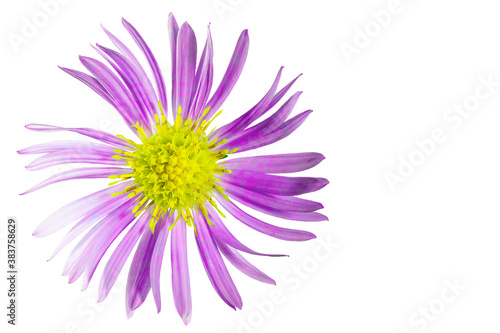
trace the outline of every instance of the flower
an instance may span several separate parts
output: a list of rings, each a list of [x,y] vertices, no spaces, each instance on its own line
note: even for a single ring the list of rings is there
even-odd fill
[[[97,44],[94,48],[109,64],[110,68],[96,59],[80,56],[80,61],[93,76],[68,68],[60,68],[87,85],[114,107],[137,137],[138,141],[88,128],[67,128],[37,124],[26,125],[28,129],[36,131],[71,131],[101,142],[59,141],[34,145],[18,152],[22,154],[44,154],[26,166],[29,171],[67,163],[84,163],[106,165],[71,169],[56,174],[24,193],[32,192],[54,183],[72,179],[105,178],[114,179],[109,187],[69,203],[53,213],[38,226],[33,235],[43,237],[74,223],[54,252],[52,257],[77,237],[84,234],[67,259],[63,272],[71,283],[81,277],[85,291],[102,257],[119,235],[125,234],[106,263],[100,282],[98,301],[105,299],[129,256],[137,244],[128,275],[126,290],[126,309],[128,317],[142,304],[151,290],[159,313],[161,308],[160,275],[167,239],[170,232],[172,283],[175,307],[186,325],[191,317],[191,299],[186,240],[188,227],[192,228],[203,265],[215,290],[225,303],[234,309],[242,307],[242,301],[220,254],[238,269],[250,277],[265,283],[275,284],[274,280],[249,263],[239,252],[263,255],[248,248],[234,237],[222,221],[225,216],[221,209],[247,226],[269,236],[290,241],[303,241],[315,238],[311,232],[282,228],[264,222],[244,211],[235,202],[260,212],[283,219],[301,221],[324,221],[327,217],[315,211],[324,207],[320,203],[296,197],[301,194],[319,190],[329,182],[323,178],[278,176],[273,174],[300,172],[313,167],[325,158],[320,153],[304,153],[228,158],[235,154],[268,145],[285,138],[301,125],[312,111],[308,110],[288,119],[300,95],[296,92],[270,116],[255,125],[249,126],[278,103],[292,86],[298,77],[277,92],[282,66],[269,90],[257,104],[237,119],[217,129],[207,131],[239,77],[247,57],[249,42],[247,29],[241,33],[227,69],[218,87],[210,97],[213,74],[213,48],[209,25],[206,43],[197,66],[197,44],[194,32],[186,22],[179,28],[174,16],[170,13],[168,21],[172,66],[172,121],[167,121],[168,107],[165,81],[153,54],[143,38],[131,24],[123,19],[123,24],[144,55],[153,74],[156,90],[146,72],[130,49],[103,27],[105,32],[119,52]]]

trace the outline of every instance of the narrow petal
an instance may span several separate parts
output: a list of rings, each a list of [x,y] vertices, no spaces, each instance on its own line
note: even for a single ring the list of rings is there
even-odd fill
[[[262,233],[275,238],[290,241],[305,241],[316,238],[315,235],[307,231],[283,228],[264,222],[248,214],[242,210],[231,201],[225,199],[220,194],[216,193],[215,196],[217,200],[222,206],[227,211],[242,223],[251,228]]]
[[[270,175],[264,173],[240,170],[232,170],[231,174],[224,174],[223,180],[234,185],[258,192],[262,192],[272,194],[283,196],[293,196],[316,191],[322,188],[328,184],[328,180],[324,178],[304,177],[289,177]]]
[[[45,187],[52,184],[63,181],[75,179],[105,178],[114,175],[118,175],[125,174],[131,172],[131,169],[127,168],[107,167],[100,167],[96,168],[79,168],[61,172],[54,175],[25,192],[20,194],[22,195],[27,194]]]
[[[50,215],[42,222],[40,224],[33,233],[34,236],[39,237],[45,237],[63,228],[86,214],[97,207],[113,193],[122,191],[133,182],[127,181],[107,188],[78,199],[65,205]]]
[[[18,151],[19,154],[40,154],[57,152],[70,150],[77,151],[90,151],[88,150],[99,152],[112,152],[113,148],[108,145],[99,144],[87,141],[65,140],[58,141],[48,142],[31,146]]]
[[[227,124],[216,130],[210,134],[209,138],[217,137],[229,139],[236,134],[239,133],[249,126],[252,122],[259,118],[265,111],[268,106],[271,102],[277,89],[283,68],[281,67],[271,87],[261,100],[254,106],[244,114],[230,123]]]
[[[290,119],[285,122],[274,131],[261,137],[256,137],[253,141],[248,143],[248,145],[242,147],[238,147],[238,152],[242,152],[262,147],[276,142],[281,140],[285,138],[295,131],[305,120],[312,111],[311,109],[307,111],[303,112],[296,116]]]
[[[224,302],[234,309],[238,308],[242,309],[242,300],[233,282],[211,235],[209,227],[203,215],[196,213],[195,222],[197,233],[195,238],[197,243],[200,255],[205,269],[213,287]]]
[[[150,218],[150,215],[145,212],[138,219],[118,245],[108,261],[104,269],[100,282],[98,297],[98,302],[102,301],[106,298],[117,279],[127,259],[134,248],[135,245],[147,226]]]
[[[221,220],[217,212],[212,207],[207,205],[208,216],[213,226],[210,227],[210,232],[214,239],[217,239],[232,247],[236,249],[250,254],[264,256],[279,257],[286,256],[288,255],[274,254],[265,254],[254,251],[249,248],[243,244],[234,236],[230,232]]]
[[[303,171],[312,168],[326,158],[321,153],[295,153],[293,154],[283,154],[275,155],[257,156],[228,159],[223,160],[222,164],[226,169],[235,170],[242,170],[267,173],[291,173]]]
[[[187,254],[186,231],[186,225],[181,219],[172,230],[171,243],[171,255],[172,277],[172,283],[174,302],[178,313],[186,325],[190,322],[192,313],[192,304]],[[172,217],[176,220],[176,214]]]
[[[160,275],[165,247],[169,233],[168,228],[171,224],[171,217],[167,215],[167,216],[157,223],[155,227],[155,233],[158,233],[156,242],[151,256],[150,275],[152,293],[157,307],[157,312],[161,311],[160,279]]]
[[[26,166],[26,169],[31,171],[44,169],[56,165],[74,163],[80,163],[101,164],[108,165],[125,166],[126,164],[125,160],[121,159],[115,159],[111,156],[116,155],[110,148],[110,151],[106,153],[97,151],[86,151],[82,150],[78,151],[68,150],[50,153],[44,155],[39,157]]]
[[[254,279],[265,283],[277,285],[275,281],[267,275],[254,266],[243,257],[239,252],[223,242],[215,239],[217,246],[220,251],[235,267],[248,276]]]
[[[320,203],[294,197],[280,197],[272,195],[250,191],[238,187],[227,183],[223,183],[222,186],[226,188],[226,193],[232,198],[249,207],[270,215],[290,220],[303,221],[319,221],[328,220],[327,217],[314,211],[323,207]]]
[[[178,105],[176,100],[177,90],[177,78],[176,74],[177,70],[177,39],[179,28],[176,20],[173,14],[171,12],[168,17],[168,29],[169,39],[171,54],[171,65],[172,71],[171,69],[172,83],[172,95],[171,93],[172,101],[172,112],[174,121],[176,116],[177,111],[176,106]]]
[[[166,113],[168,105],[167,100],[165,85],[161,71],[157,62],[154,56],[149,47],[146,43],[142,37],[134,27],[128,22],[124,19],[121,20],[123,24],[141,50],[146,57],[155,78],[156,83],[159,97],[160,97],[160,101]]]
[[[99,81],[95,78],[85,73],[75,70],[62,67],[59,66],[60,69],[77,79],[85,84],[93,90],[114,107],[118,110],[118,105]]]
[[[195,74],[197,50],[197,44],[194,32],[188,23],[184,23],[180,28],[177,39],[176,72],[177,85],[176,92],[176,100],[177,104],[175,107],[175,112],[180,105],[182,111],[181,115],[184,120],[188,117],[189,109],[189,103],[192,97]]]
[[[227,98],[234,87],[240,75],[245,63],[248,52],[249,42],[248,31],[244,29],[239,38],[227,69],[217,89],[208,102],[204,109],[210,106],[210,110],[205,118],[210,119]]]
[[[108,133],[99,130],[88,128],[69,128],[59,127],[51,125],[37,124],[30,124],[25,126],[27,129],[35,131],[46,131],[50,132],[55,131],[68,131],[77,133],[97,140],[108,144],[118,148],[127,149],[131,149],[130,145],[126,141]]]
[[[209,25],[207,35],[207,40],[199,62],[194,82],[194,89],[190,106],[190,111],[189,116],[196,120],[202,115],[203,107],[206,103],[209,96],[213,80],[213,46],[210,31],[210,27]]]

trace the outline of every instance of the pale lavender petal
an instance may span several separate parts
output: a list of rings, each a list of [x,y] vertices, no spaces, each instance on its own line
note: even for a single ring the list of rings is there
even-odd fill
[[[238,152],[242,152],[262,147],[273,143],[281,140],[285,138],[295,131],[305,120],[312,110],[307,111],[303,112],[296,116],[288,120],[281,125],[274,131],[261,137],[256,138],[246,146],[238,147]]]
[[[174,302],[178,313],[186,325],[190,322],[192,313],[192,305],[188,264],[186,236],[186,223],[180,219],[172,230],[171,241],[171,255],[172,277],[172,283]],[[177,219],[177,215],[174,212],[173,219]]]
[[[99,144],[87,141],[65,140],[58,141],[48,142],[31,146],[18,151],[19,154],[39,154],[50,153],[69,150],[83,151],[89,151],[89,150],[101,152],[112,152],[113,148],[108,145]]]
[[[150,214],[144,212],[130,229],[118,245],[108,261],[104,269],[100,282],[98,297],[98,302],[102,301],[106,298],[117,279],[127,259],[134,248],[135,245],[147,226],[150,219]]]
[[[243,170],[267,173],[291,173],[303,171],[312,168],[326,158],[321,153],[294,153],[292,154],[284,154],[260,156],[244,157],[232,159],[225,159],[221,164],[224,168],[232,170]]]
[[[248,31],[244,29],[239,38],[227,69],[217,89],[204,108],[210,107],[210,110],[204,119],[210,119],[223,103],[229,95],[236,83],[240,75],[246,60],[247,54],[248,54],[249,42]]]
[[[217,246],[220,251],[235,267],[248,276],[254,279],[264,283],[272,284],[276,285],[276,282],[245,259],[239,252],[223,242],[217,239],[215,239]]]
[[[171,53],[171,65],[172,71],[171,69],[172,83],[172,91],[171,95],[172,99],[172,112],[173,118],[175,121],[177,111],[176,107],[177,103],[176,97],[177,91],[176,92],[177,86],[177,78],[176,74],[177,70],[177,58],[176,60],[177,52],[177,39],[179,28],[176,20],[173,14],[171,12],[168,17],[168,27],[169,41]]]
[[[245,225],[255,230],[272,237],[289,241],[305,241],[316,238],[315,235],[307,231],[283,228],[269,224],[258,219],[247,213],[242,210],[232,202],[227,200],[217,193],[214,194],[217,200],[222,206],[228,212]]]
[[[114,100],[100,82],[95,78],[85,73],[75,70],[58,66],[62,70],[87,85],[115,108],[118,109],[118,106]]]
[[[158,221],[155,227],[155,233],[158,233],[157,238],[151,257],[150,272],[151,288],[154,300],[157,307],[157,311],[160,312],[161,310],[160,280],[160,276],[164,252],[169,232],[168,229],[171,224],[171,217],[167,215],[167,216],[162,219]]]
[[[184,120],[188,117],[189,109],[189,104],[193,91],[193,87],[195,75],[197,50],[197,44],[195,35],[191,27],[185,22],[180,28],[177,38],[176,73],[177,84],[176,93],[176,101],[175,110],[176,113],[179,106],[182,108],[181,115]]]
[[[238,308],[242,309],[242,301],[236,287],[233,282],[211,235],[209,227],[202,214],[196,214],[195,222],[197,233],[195,237],[204,267],[213,287],[224,302],[234,309]]]
[[[110,212],[119,207],[127,200],[127,195],[123,194],[118,196],[109,196],[102,199],[99,206],[95,208],[88,211],[83,218],[78,221],[64,237],[51,256],[48,260],[50,260],[62,250],[66,246],[83,232],[100,220],[102,218],[110,213]]]
[[[111,156],[118,155],[111,150],[106,153],[97,151],[87,150],[88,151],[80,150],[81,151],[66,150],[57,152],[49,153],[39,157],[26,166],[26,169],[31,171],[44,169],[56,165],[74,163],[83,163],[98,164],[111,165],[124,166],[126,165],[126,161],[122,159],[116,159]]]
[[[118,175],[125,174],[131,172],[131,168],[104,167],[99,167],[97,168],[79,168],[61,172],[52,176],[25,192],[20,194],[22,195],[27,194],[45,187],[52,184],[63,181],[74,179],[106,178],[112,175]]]
[[[167,99],[165,86],[162,74],[158,64],[154,56],[149,47],[146,43],[142,37],[134,27],[128,22],[122,18],[122,22],[125,27],[145,56],[146,57],[155,78],[156,83],[160,100],[166,114],[167,108]]]
[[[264,174],[266,173],[241,170],[234,170],[229,174],[225,173],[222,178],[224,181],[240,187],[252,190],[257,192],[261,192],[283,196],[293,196],[316,191],[322,188],[328,184],[328,180],[324,178],[306,177],[288,177]]]
[[[221,220],[217,212],[211,206],[207,205],[206,208],[207,208],[208,216],[212,224],[213,224],[210,228],[210,232],[214,239],[217,239],[223,242],[236,249],[250,254],[262,256],[280,257],[288,255],[274,254],[265,254],[254,251],[249,248],[243,244],[235,237],[234,237]]]
[[[118,148],[125,149],[131,149],[130,144],[126,142],[126,141],[108,133],[99,130],[88,128],[69,128],[59,127],[51,125],[37,124],[29,124],[25,126],[28,130],[39,131],[49,131],[47,132],[56,131],[68,131],[77,133],[86,136],[90,137],[97,140],[108,144]]]
[[[86,290],[100,261],[107,250],[114,241],[135,218],[134,213],[132,213],[132,209],[135,204],[133,199],[121,206],[122,212],[114,218],[109,220],[92,239],[89,243],[90,246],[86,252],[87,259],[84,270],[82,290]]]
[[[122,191],[132,182],[128,181],[107,188],[78,199],[62,207],[50,215],[42,222],[40,224],[33,233],[34,236],[39,237],[44,237],[53,233],[63,228],[86,214],[97,207],[113,193]]]

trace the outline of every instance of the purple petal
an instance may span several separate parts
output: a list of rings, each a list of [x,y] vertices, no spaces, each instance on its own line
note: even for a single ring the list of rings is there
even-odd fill
[[[86,196],[67,204],[51,214],[37,227],[33,234],[35,237],[44,237],[53,233],[61,229],[90,212],[97,207],[113,193],[122,191],[133,182],[127,181],[104,189]]]
[[[265,254],[253,251],[249,248],[243,244],[232,235],[221,220],[217,212],[212,207],[207,205],[208,216],[213,225],[210,228],[210,232],[214,239],[215,240],[219,240],[238,250],[251,254],[256,255],[264,256],[279,257],[286,256],[288,255],[272,254]]]
[[[212,40],[210,32],[210,27],[209,25],[207,35],[207,40],[203,51],[200,60],[197,70],[195,80],[193,97],[191,103],[189,116],[196,120],[200,117],[203,111],[203,107],[207,101],[212,86],[213,76],[213,49]]]
[[[280,80],[283,67],[281,67],[271,87],[266,94],[257,104],[244,114],[230,123],[225,125],[211,133],[209,137],[211,138],[215,137],[224,138],[228,139],[229,138],[243,130],[247,127],[254,121],[260,117],[265,111],[268,106],[271,102],[275,93]]]
[[[113,147],[106,145],[85,141],[67,140],[62,141],[58,141],[48,142],[31,146],[18,151],[19,154],[40,154],[57,152],[71,150],[82,151],[88,151],[90,150],[100,152],[107,152],[112,151]]]
[[[158,64],[154,56],[149,47],[146,43],[142,37],[134,27],[128,22],[124,19],[121,20],[127,30],[146,57],[149,64],[154,75],[161,103],[163,107],[166,115],[167,107],[167,99],[165,86],[162,74]]]
[[[149,214],[146,212],[140,216],[136,222],[130,229],[112,254],[105,267],[100,281],[98,302],[102,301],[107,297],[127,259],[134,248],[135,245],[147,226],[150,218]]]
[[[180,28],[177,39],[176,72],[177,85],[176,92],[176,100],[175,111],[176,113],[179,105],[182,110],[181,116],[184,120],[188,117],[189,109],[189,104],[193,91],[193,87],[195,75],[197,48],[197,44],[195,35],[191,27],[185,22]]]
[[[325,157],[319,153],[297,153],[293,154],[285,154],[261,156],[246,157],[224,160],[221,164],[224,168],[232,170],[242,170],[269,173],[290,173],[303,171],[312,168],[321,162]]]
[[[196,213],[195,222],[197,233],[195,238],[197,243],[200,255],[205,269],[213,287],[224,302],[234,309],[237,308],[242,309],[242,300],[230,276],[228,271],[210,233],[210,228],[205,220],[204,216]]]
[[[288,91],[296,81],[302,74],[299,74],[299,75],[284,87],[274,96],[270,104],[269,104],[264,112],[268,111],[270,109],[275,106]]]
[[[244,224],[249,227],[264,234],[280,239],[290,241],[304,241],[316,238],[315,235],[307,231],[283,228],[272,225],[262,221],[248,214],[242,210],[232,202],[225,199],[220,194],[216,193],[215,196],[217,200],[222,206],[226,210],[237,219]]]
[[[210,110],[204,119],[210,119],[223,103],[229,95],[236,83],[240,75],[246,60],[248,52],[249,44],[248,31],[244,29],[239,38],[227,69],[217,89],[204,108],[210,107]]]
[[[34,187],[23,193],[21,195],[27,194],[45,187],[52,184],[63,181],[74,179],[104,178],[106,178],[112,175],[118,175],[125,174],[131,172],[131,169],[127,168],[105,167],[99,167],[97,168],[79,168],[61,172],[50,177],[44,181],[40,183]]]
[[[223,180],[234,185],[258,192],[262,192],[272,194],[284,196],[293,196],[316,191],[322,188],[328,184],[328,180],[324,178],[304,177],[289,177],[270,175],[264,173],[240,170],[232,170],[231,174],[224,174]]]
[[[192,313],[192,305],[187,254],[186,231],[186,226],[183,220],[181,218],[172,230],[171,243],[171,255],[172,277],[172,283],[174,302],[178,313],[186,325],[190,322]],[[174,213],[173,218],[176,219],[176,214]]]
[[[226,188],[226,193],[232,198],[249,207],[273,216],[291,220],[304,221],[320,221],[327,220],[326,216],[313,211],[323,208],[323,207],[320,203],[295,197],[281,197],[269,194],[259,193],[241,188],[227,183],[222,183],[221,185]]]
[[[172,71],[171,69],[172,83],[172,95],[171,93],[172,101],[172,113],[174,121],[176,117],[177,111],[176,107],[177,103],[176,97],[177,91],[177,78],[176,74],[177,70],[177,63],[176,59],[177,53],[177,39],[179,28],[174,16],[171,12],[168,17],[168,26],[169,40],[171,52],[171,65]]]
[[[118,106],[114,100],[100,82],[95,78],[85,73],[79,71],[58,66],[62,70],[77,79],[82,82],[88,86],[103,98],[114,107],[118,110]]]
[[[108,144],[118,148],[125,149],[131,149],[130,145],[126,141],[108,133],[102,131],[89,128],[67,128],[41,124],[30,124],[25,126],[27,129],[35,131],[68,131],[78,133],[82,135],[90,137],[97,140]]]
[[[151,286],[152,292],[157,308],[157,312],[161,311],[160,279],[161,269],[165,247],[169,233],[168,228],[171,224],[171,217],[167,215],[160,221],[158,221],[155,227],[155,234],[158,233],[156,242],[151,256],[150,273]]]
[[[223,242],[215,239],[217,246],[220,251],[235,267],[248,276],[264,283],[272,284],[276,285],[275,281],[250,263],[236,250],[229,246]]]
[[[238,147],[238,152],[242,152],[262,147],[273,143],[281,140],[285,138],[295,131],[305,120],[312,110],[307,111],[303,112],[296,116],[290,119],[285,122],[274,131],[261,137],[256,138],[246,146],[242,146]]]

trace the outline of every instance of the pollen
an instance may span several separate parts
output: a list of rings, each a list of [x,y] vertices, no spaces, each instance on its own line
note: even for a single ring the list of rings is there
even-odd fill
[[[153,232],[157,221],[166,214],[171,215],[176,210],[178,218],[172,225],[171,229],[180,217],[190,226],[195,228],[193,216],[193,212],[200,212],[205,215],[208,221],[205,205],[208,203],[217,208],[216,202],[212,199],[214,190],[220,193],[227,199],[223,193],[224,188],[217,184],[217,175],[232,172],[217,163],[235,150],[217,150],[217,146],[223,144],[226,140],[213,139],[209,141],[206,131],[211,122],[220,112],[209,121],[202,118],[208,113],[209,109],[205,110],[200,120],[194,121],[190,118],[183,120],[181,116],[180,106],[174,124],[167,122],[162,110],[161,118],[156,116],[155,130],[154,134],[148,136],[139,124],[134,125],[141,139],[139,144],[118,135],[135,148],[130,151],[115,150],[118,154],[115,158],[124,159],[132,171],[128,174],[111,176],[112,179],[121,178],[112,184],[133,178],[134,182],[121,193],[128,192],[129,197],[139,196],[133,211],[137,216],[150,207],[152,214],[150,227]]]

